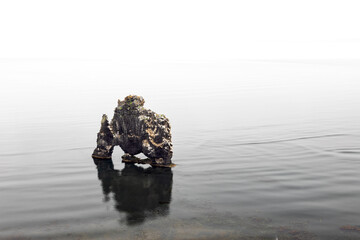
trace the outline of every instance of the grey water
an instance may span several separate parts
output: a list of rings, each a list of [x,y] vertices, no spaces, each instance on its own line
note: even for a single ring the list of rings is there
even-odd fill
[[[147,62],[137,63],[102,60],[0,59],[1,102],[0,137],[0,239],[279,239],[360,239],[360,231],[344,230],[344,226],[360,226],[360,221],[360,80],[360,60],[252,61],[248,60]],[[102,114],[106,113],[111,118],[118,99],[122,99],[131,93],[145,97],[145,107],[166,115],[170,119],[174,149],[173,161],[177,166],[171,169],[152,168],[144,165],[126,165],[121,162],[122,149],[115,149],[112,161],[95,161],[90,157],[94,148]]]

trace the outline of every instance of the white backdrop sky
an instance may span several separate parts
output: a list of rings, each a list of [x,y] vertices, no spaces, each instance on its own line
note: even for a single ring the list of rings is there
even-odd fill
[[[303,0],[299,1],[281,0],[222,1],[200,0],[162,1],[154,0],[100,1],[84,0],[39,1],[2,0],[0,4],[0,58],[65,58],[135,60],[168,59],[177,60],[210,59],[337,59],[341,58],[352,59],[360,57],[360,1]]]

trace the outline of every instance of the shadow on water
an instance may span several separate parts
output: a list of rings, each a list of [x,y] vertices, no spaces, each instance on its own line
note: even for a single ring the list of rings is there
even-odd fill
[[[172,183],[173,174],[171,168],[156,168],[150,167],[146,169],[135,165],[131,163],[126,163],[124,168],[120,171],[115,169],[112,160],[94,160],[95,165],[96,163],[98,174],[98,178],[101,182],[104,197],[104,201],[109,201],[112,192],[115,203],[115,207],[117,211],[126,215],[125,219],[120,221],[121,222],[125,221],[126,225],[135,225],[143,223],[147,220],[162,216],[167,216],[169,213],[169,208],[171,200]]]

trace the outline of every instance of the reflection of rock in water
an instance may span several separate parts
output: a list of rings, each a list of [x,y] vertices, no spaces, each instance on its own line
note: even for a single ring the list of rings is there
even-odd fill
[[[172,180],[173,175],[170,168],[152,168],[152,167],[145,169],[132,164],[125,164],[125,167],[120,171],[114,169],[113,162],[110,160],[94,160],[98,170],[98,177],[101,181],[105,200],[108,201],[110,192],[114,194],[115,208],[120,212],[126,213],[126,223],[130,225],[144,222],[146,219],[155,217],[168,215],[169,211],[169,205],[171,200]]]

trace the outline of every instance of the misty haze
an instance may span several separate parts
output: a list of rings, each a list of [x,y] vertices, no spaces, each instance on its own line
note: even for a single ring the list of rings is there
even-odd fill
[[[360,240],[360,124],[360,31],[356,30],[360,21],[359,8],[357,1],[216,1],[87,1],[77,0],[56,2],[35,0],[31,1],[3,1],[0,5],[0,111],[0,240],[83,239],[186,239],[303,240]],[[145,107],[168,119],[171,126],[172,153],[167,155],[176,166],[122,163],[123,150],[118,146],[114,147],[111,159],[99,159],[92,155],[98,143],[99,129],[104,126],[103,113],[108,116],[114,138],[119,132],[114,126],[123,122],[121,114],[112,122],[115,106],[128,95],[143,96]],[[151,154],[137,154],[145,164],[159,159],[144,159]]]

